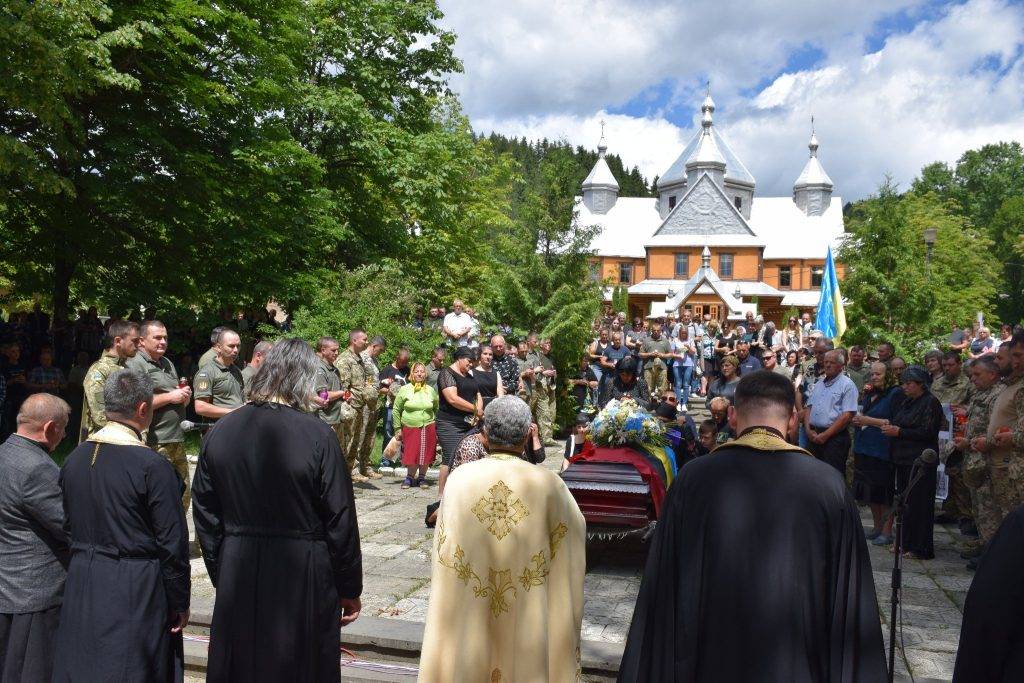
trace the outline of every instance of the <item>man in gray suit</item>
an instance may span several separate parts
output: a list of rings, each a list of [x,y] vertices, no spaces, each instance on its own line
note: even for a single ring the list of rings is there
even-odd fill
[[[37,393],[24,400],[17,417],[17,430],[0,447],[0,681],[19,681],[23,683],[50,681],[54,658],[54,648],[68,560],[68,537],[63,527],[64,517],[61,492],[58,485],[59,469],[49,455],[63,439],[70,412],[67,402],[51,394]]]

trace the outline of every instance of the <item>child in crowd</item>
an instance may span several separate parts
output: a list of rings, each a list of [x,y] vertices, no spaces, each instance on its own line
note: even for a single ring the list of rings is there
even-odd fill
[[[718,426],[715,421],[711,419],[706,419],[700,425],[698,431],[698,455],[705,455],[717,446]]]

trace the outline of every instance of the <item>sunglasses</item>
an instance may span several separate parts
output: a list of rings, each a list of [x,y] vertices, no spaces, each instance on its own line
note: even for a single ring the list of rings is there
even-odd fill
[[[675,396],[667,395],[669,396],[663,396],[661,397],[662,401],[669,402],[674,402],[677,400]]]

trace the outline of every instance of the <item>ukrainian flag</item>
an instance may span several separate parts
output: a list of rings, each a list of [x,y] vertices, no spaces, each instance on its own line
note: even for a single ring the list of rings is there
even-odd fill
[[[831,247],[829,247],[822,280],[820,298],[816,318],[816,328],[822,332],[824,336],[830,338],[838,345],[847,328],[844,308],[840,291],[838,279],[832,254]]]

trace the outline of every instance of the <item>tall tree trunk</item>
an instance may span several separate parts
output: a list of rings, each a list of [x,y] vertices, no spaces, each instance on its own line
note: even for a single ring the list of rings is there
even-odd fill
[[[74,321],[69,316],[70,285],[75,269],[75,265],[59,247],[55,247],[53,288],[52,294],[53,298],[53,320],[61,320]]]

